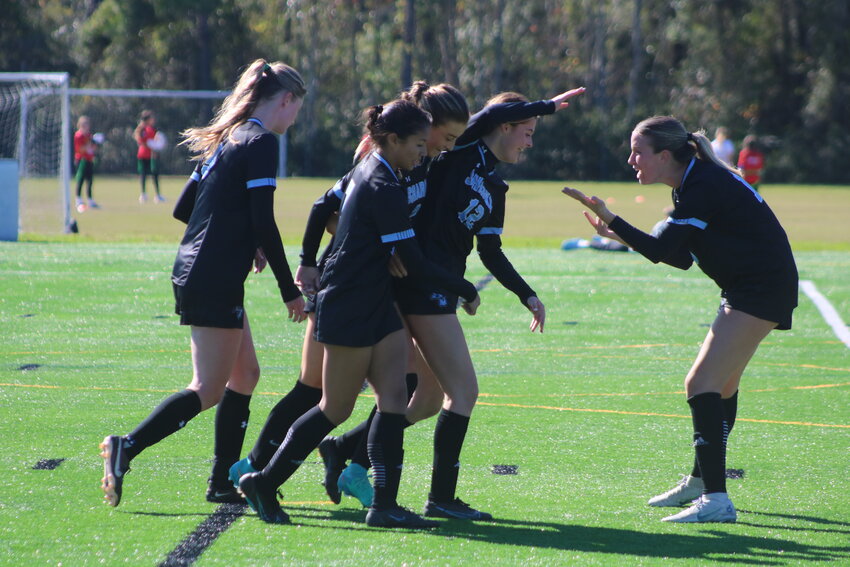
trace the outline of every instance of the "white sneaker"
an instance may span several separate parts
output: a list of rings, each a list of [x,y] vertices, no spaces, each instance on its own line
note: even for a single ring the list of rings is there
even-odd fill
[[[735,523],[737,519],[737,513],[727,493],[713,493],[702,495],[692,506],[676,514],[663,518],[661,521],[679,523],[704,523],[708,522],[721,523]]]
[[[147,198],[146,194],[141,194],[139,197],[139,202],[140,204],[144,204],[147,200]]]
[[[93,199],[89,199],[88,203],[88,207],[94,209],[99,209],[100,207]]]
[[[648,501],[648,505],[656,507],[678,507],[691,502],[699,498],[702,494],[704,487],[704,483],[701,478],[683,475],[676,487],[652,498]]]
[[[156,195],[154,199],[154,202],[157,203],[163,203],[167,200],[165,198],[160,195]]]

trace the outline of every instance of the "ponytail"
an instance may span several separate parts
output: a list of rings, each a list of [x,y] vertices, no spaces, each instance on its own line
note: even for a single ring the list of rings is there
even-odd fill
[[[432,87],[426,81],[418,80],[405,92],[400,96],[401,100],[412,102],[431,115],[433,125],[438,126],[451,122],[467,123],[469,119],[469,109],[465,99],[458,89],[448,83],[442,83]]]
[[[256,59],[242,73],[232,91],[224,100],[221,106],[208,126],[201,128],[189,128],[181,133],[185,138],[183,142],[194,155],[194,159],[201,160],[211,157],[219,145],[228,138],[235,128],[246,121],[253,113],[259,103],[277,95],[281,92],[291,92],[295,98],[303,98],[306,93],[305,83],[296,70],[282,62],[268,63],[263,59]]]
[[[409,100],[397,99],[384,105],[375,105],[368,108],[363,112],[362,119],[364,126],[364,139],[358,147],[358,151],[367,140],[371,149],[381,146],[390,134],[394,134],[402,139],[428,128],[432,122],[431,115]]]

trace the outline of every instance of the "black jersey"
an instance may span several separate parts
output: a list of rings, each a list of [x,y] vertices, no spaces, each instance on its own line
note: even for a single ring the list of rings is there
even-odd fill
[[[318,262],[316,258],[327,223],[331,216],[339,211],[343,198],[351,180],[352,169],[341,178],[325,193],[314,202],[308,219],[302,243],[301,265],[308,267],[317,267],[322,268],[329,253],[333,246],[333,240],[329,243]],[[416,217],[422,206],[427,191],[426,178],[431,159],[426,157],[422,162],[404,176],[401,181],[406,190],[409,215],[410,219]]]
[[[332,344],[352,346],[368,346],[376,343],[387,334],[403,327],[393,304],[392,277],[387,269],[392,250],[397,247],[411,275],[423,279],[433,279],[471,300],[475,298],[476,292],[473,285],[428,263],[419,255],[409,217],[404,187],[386,162],[374,152],[352,170],[340,211],[340,217],[331,252],[323,269],[317,303],[316,340]]]
[[[786,290],[796,306],[797,270],[786,233],[762,196],[741,178],[723,167],[694,158],[687,167],[681,186],[672,190],[674,209],[656,237],[645,234],[617,217],[609,226],[628,244],[653,262],[662,261],[686,270],[694,261],[726,293],[736,290],[749,290],[763,294],[771,290]]]
[[[300,295],[292,280],[274,220],[272,208],[278,162],[278,141],[276,136],[264,128],[258,120],[252,119],[234,129],[230,137],[219,146],[213,157],[198,165],[175,207],[174,216],[188,223],[173,267],[172,281],[189,292],[196,291],[211,297],[242,298],[245,279],[250,271],[256,249],[262,245],[286,301]]]

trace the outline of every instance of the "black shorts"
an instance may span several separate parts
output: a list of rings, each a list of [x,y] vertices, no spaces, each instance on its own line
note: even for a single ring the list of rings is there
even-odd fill
[[[323,289],[316,298],[316,302],[314,339],[319,342],[332,345],[354,347],[368,347],[376,344],[389,334],[404,329],[401,317],[393,302],[385,300],[373,304],[351,301],[349,297],[332,296],[328,297]]]
[[[764,320],[778,323],[776,330],[789,330],[792,326],[792,314],[798,303],[798,293],[796,277],[793,282],[789,281],[782,286],[771,285],[769,289],[756,290],[752,289],[738,289],[726,290],[722,291],[721,309],[726,306]]]
[[[421,289],[400,280],[394,282],[394,293],[400,312],[405,315],[433,315],[456,314],[459,299],[457,295],[442,289],[436,288],[429,290]]]
[[[173,284],[173,288],[175,299],[175,311],[180,317],[180,325],[187,325],[231,329],[244,329],[244,310],[242,298],[225,299],[218,297],[214,298],[195,292],[190,292],[183,287]]]
[[[305,313],[316,313],[316,295],[304,295],[305,305],[304,309]]]

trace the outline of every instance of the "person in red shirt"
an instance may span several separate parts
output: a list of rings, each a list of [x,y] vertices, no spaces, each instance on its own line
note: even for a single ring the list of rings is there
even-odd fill
[[[761,173],[764,166],[764,154],[759,150],[757,139],[754,135],[747,135],[744,139],[743,143],[744,147],[739,154],[738,160],[737,164],[743,175],[745,181],[758,191],[761,177]]]
[[[146,181],[148,173],[152,177],[156,195],[153,202],[160,203],[165,201],[161,194],[160,190],[158,173],[157,152],[148,147],[148,141],[154,138],[157,132],[155,125],[156,119],[152,110],[143,110],[140,116],[140,121],[134,132],[134,138],[138,145],[137,157],[138,161],[138,171],[141,183],[140,203],[145,203],[147,199],[146,190]]]
[[[98,204],[93,200],[92,193],[94,162],[96,146],[92,138],[90,119],[86,116],[80,116],[77,123],[77,130],[74,135],[74,157],[76,185],[76,207],[78,212],[82,213],[88,208],[99,208]],[[82,198],[82,187],[85,182],[87,186],[87,192],[88,204],[86,205]]]

